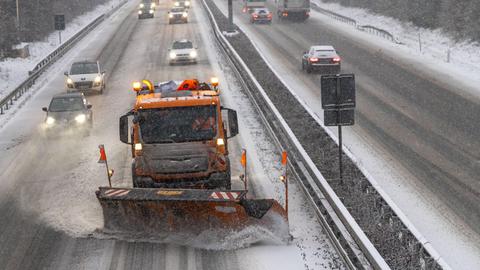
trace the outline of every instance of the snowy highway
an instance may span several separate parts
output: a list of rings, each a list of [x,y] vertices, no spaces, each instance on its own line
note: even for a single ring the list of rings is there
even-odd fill
[[[370,175],[378,182],[441,254],[454,268],[471,269],[479,265],[480,199],[479,173],[480,145],[478,140],[480,130],[476,116],[480,114],[479,97],[451,78],[440,76],[421,63],[415,63],[387,48],[383,40],[375,44],[378,38],[367,34],[358,34],[337,22],[312,10],[311,18],[304,23],[282,22],[275,18],[272,25],[251,25],[248,14],[242,13],[241,2],[234,3],[235,22],[247,34],[278,74],[303,102],[312,109],[319,118],[323,119],[320,91],[320,75],[304,73],[301,69],[301,54],[314,44],[333,45],[342,57],[342,73],[355,73],[357,81],[357,96],[356,123],[354,127],[344,129],[344,143]],[[214,1],[226,15],[226,2]],[[267,6],[274,11],[275,7],[272,0]]]
[[[179,246],[183,243],[161,243],[133,242],[111,239],[96,230],[102,227],[102,212],[94,193],[98,186],[105,186],[107,182],[103,166],[98,163],[98,144],[105,144],[110,166],[116,170],[113,179],[114,186],[130,186],[130,148],[118,140],[118,118],[131,109],[136,95],[131,89],[132,81],[145,78],[157,81],[195,77],[206,80],[213,76],[219,76],[223,102],[239,112],[240,134],[231,144],[233,187],[241,186],[238,176],[240,172],[239,158],[242,147],[249,152],[251,197],[273,197],[283,203],[283,186],[280,181],[280,154],[270,141],[255,112],[215,45],[201,4],[193,3],[188,24],[168,25],[167,12],[170,2],[162,3],[151,20],[137,20],[135,0],[121,8],[43,74],[34,95],[25,100],[15,112],[3,117],[0,129],[0,213],[3,217],[0,221],[0,268],[5,269],[196,269],[344,269],[343,265],[297,184],[291,182],[290,213],[290,227],[293,240],[289,245],[277,245],[268,241],[252,247],[233,251],[219,251]],[[45,115],[40,109],[48,104],[52,95],[64,92],[64,72],[74,60],[98,59],[107,74],[106,90],[103,95],[90,95],[86,97],[93,106],[94,125],[90,136],[83,137],[72,134],[53,139],[42,136],[42,125]],[[197,65],[168,66],[167,49],[173,40],[182,38],[192,39],[199,48],[199,60]],[[242,246],[241,242],[225,244],[230,248]]]

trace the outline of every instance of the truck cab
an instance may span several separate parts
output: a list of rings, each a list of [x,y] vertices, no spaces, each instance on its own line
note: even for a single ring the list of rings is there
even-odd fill
[[[132,153],[132,178],[134,187],[159,188],[216,188],[231,189],[230,164],[228,156],[228,139],[238,134],[238,127],[236,111],[221,106],[219,92],[214,90],[203,90],[207,84],[203,84],[202,90],[183,90],[182,85],[178,86],[179,90],[159,93],[154,91],[138,94],[134,109],[120,118],[120,140],[131,145]]]

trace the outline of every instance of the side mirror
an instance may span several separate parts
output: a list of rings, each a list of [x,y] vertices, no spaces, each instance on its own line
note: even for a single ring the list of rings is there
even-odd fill
[[[228,116],[228,134],[227,138],[231,138],[235,136],[239,133],[238,122],[237,116],[237,112],[234,110],[226,108],[223,109],[226,110],[227,110]]]
[[[126,144],[131,144],[130,140],[129,142],[129,137],[128,135],[129,131],[128,118],[128,114],[120,117],[119,124],[119,129],[120,141]]]
[[[48,112],[48,111],[47,107],[43,107],[42,109],[44,112]]]
[[[69,74],[66,70],[64,73],[65,76],[68,76]]]
[[[92,104],[87,104],[87,109],[91,109],[92,108]]]

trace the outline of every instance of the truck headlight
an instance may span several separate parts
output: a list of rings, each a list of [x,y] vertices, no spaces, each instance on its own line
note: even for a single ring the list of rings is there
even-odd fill
[[[185,6],[190,6],[190,2],[189,1],[185,1]]]
[[[73,84],[73,80],[71,78],[67,78],[66,82],[68,83],[66,84]]]
[[[75,117],[75,121],[80,124],[84,123],[86,120],[86,115],[84,114],[80,114]]]
[[[96,76],[94,80],[95,83],[97,84],[101,83],[102,79],[101,76]]]
[[[171,59],[175,59],[176,57],[176,53],[174,52],[170,52],[169,56],[170,56]]]
[[[53,125],[55,123],[55,119],[53,117],[49,116],[48,116],[46,120],[46,124],[49,125]]]
[[[141,143],[135,143],[134,148],[136,151],[142,151],[143,147]]]
[[[175,2],[174,5],[178,7],[180,4],[179,2]]]
[[[153,14],[154,12],[153,8],[152,10],[151,8],[149,11],[150,14]]]
[[[173,18],[175,16],[173,14],[169,14],[169,18]]]
[[[142,15],[143,13],[142,9],[141,11],[140,9],[138,12],[139,15]]]
[[[196,58],[197,56],[197,52],[195,51],[191,51],[189,55],[191,58]]]
[[[182,14],[182,18],[183,16],[184,18],[188,16],[188,14],[189,13],[185,12]]]
[[[144,3],[140,3],[139,7],[142,8],[144,8]]]
[[[156,7],[156,4],[155,3],[151,3],[151,7],[152,9]]]

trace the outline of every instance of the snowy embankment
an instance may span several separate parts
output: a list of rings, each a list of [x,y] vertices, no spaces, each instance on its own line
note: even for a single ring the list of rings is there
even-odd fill
[[[480,89],[477,87],[480,82],[479,72],[480,74],[480,45],[478,42],[462,41],[457,42],[439,29],[434,30],[416,27],[411,23],[402,22],[394,18],[383,16],[361,8],[354,8],[342,6],[334,3],[325,3],[320,0],[312,0],[312,2],[322,8],[350,18],[356,20],[358,25],[368,25],[377,27],[387,31],[393,35],[401,44],[392,44],[392,46],[399,49],[398,53],[409,57],[416,58],[433,69],[453,76],[457,79],[465,82],[472,86],[479,95]]]
[[[50,34],[42,41],[33,42],[29,43],[30,56],[24,59],[20,58],[7,58],[0,62],[0,99],[1,99],[13,90],[29,76],[28,72],[34,68],[37,64],[39,62],[47,56],[59,46],[59,38],[58,31],[55,31]],[[71,22],[67,24],[65,30],[61,32],[62,40],[63,43],[83,28],[102,14],[114,8],[125,0],[112,0],[105,4],[100,5],[93,10],[76,18]]]

